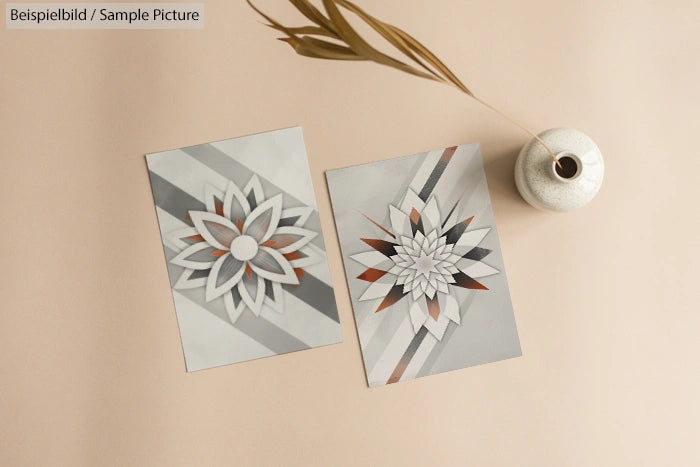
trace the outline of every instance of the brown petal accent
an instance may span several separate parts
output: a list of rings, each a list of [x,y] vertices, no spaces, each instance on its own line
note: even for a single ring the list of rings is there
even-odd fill
[[[384,309],[389,307],[398,301],[405,296],[403,292],[403,286],[399,285],[395,285],[389,292],[385,297],[375,312],[378,312]]]
[[[373,268],[369,268],[356,278],[362,280],[369,282],[374,282],[384,276],[388,272],[386,271]]]
[[[439,317],[440,312],[440,308],[438,299],[437,295],[431,299],[426,296],[426,300],[430,317],[435,321],[437,321]]]
[[[452,227],[443,235],[446,239],[447,243],[453,244],[457,243],[467,228],[473,220],[473,216],[467,219],[466,219],[461,222],[456,224]]]
[[[384,240],[378,239],[368,239],[362,238],[361,240],[379,252],[383,254],[388,257],[393,256],[397,254],[395,248],[396,244]]]
[[[474,279],[467,275],[462,272],[453,275],[455,282],[453,285],[469,289],[484,290],[489,290],[488,288]]]

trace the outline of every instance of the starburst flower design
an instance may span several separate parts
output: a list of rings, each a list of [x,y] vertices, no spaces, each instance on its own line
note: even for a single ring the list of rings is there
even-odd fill
[[[492,251],[478,246],[491,229],[487,228],[467,230],[474,217],[459,221],[455,214],[458,201],[443,221],[436,198],[432,196],[425,201],[409,188],[399,208],[389,204],[390,230],[367,218],[387,235],[384,239],[361,239],[373,249],[350,257],[368,268],[356,278],[371,283],[359,299],[363,301],[381,299],[376,311],[381,311],[395,304],[405,297],[409,297],[409,315],[415,334],[423,327],[440,341],[450,321],[460,325],[459,304],[454,296],[455,288],[481,290],[489,289],[475,279],[499,273],[499,271],[481,261]]]
[[[278,312],[283,312],[283,285],[297,286],[304,273],[303,268],[319,262],[321,258],[306,246],[318,234],[302,227],[313,210],[308,207],[283,209],[283,194],[278,194],[266,200],[258,176],[253,176],[243,190],[230,181],[224,194],[209,184],[205,187],[206,211],[188,211],[188,223],[192,226],[171,234],[171,241],[180,247],[180,251],[170,262],[186,269],[175,285],[175,289],[205,288],[205,298],[207,303],[223,297],[227,313],[233,323],[246,308],[259,317],[264,304]]]

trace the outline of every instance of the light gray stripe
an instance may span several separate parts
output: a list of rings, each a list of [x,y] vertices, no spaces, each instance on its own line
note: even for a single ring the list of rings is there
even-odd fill
[[[254,172],[222,151],[218,149],[210,144],[202,144],[194,146],[183,148],[181,150],[226,178],[232,181],[242,188],[247,184]],[[307,206],[290,194],[281,190],[281,189],[259,174],[257,174],[267,198],[279,193],[284,193],[284,203],[285,207]],[[321,232],[320,218],[317,210],[314,210],[303,227],[316,232]],[[311,241],[320,248],[325,251],[325,247],[322,235],[318,235]]]
[[[179,290],[177,291],[213,314],[228,324],[236,328],[261,344],[278,354],[286,353],[310,348],[308,345],[273,324],[245,310],[233,325],[227,314],[223,300],[217,300],[207,303],[205,299],[205,291],[203,287],[198,288]],[[172,288],[184,269],[171,263],[170,260],[175,256],[176,252],[164,246],[170,280]]]
[[[420,369],[416,375],[416,378],[422,377],[431,374],[430,371],[448,342],[457,328],[457,325],[453,323],[449,323],[446,331],[441,340],[435,345]],[[462,322],[476,296],[476,293],[471,293],[464,302],[460,304],[460,321]]]

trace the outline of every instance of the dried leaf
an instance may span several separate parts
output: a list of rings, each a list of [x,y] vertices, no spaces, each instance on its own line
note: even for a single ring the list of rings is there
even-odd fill
[[[269,22],[268,26],[288,36],[280,39],[293,47],[298,54],[319,59],[346,60],[369,60],[420,77],[453,85],[472,98],[518,126],[535,138],[546,148],[554,160],[559,164],[553,151],[534,133],[516,120],[476,97],[439,58],[421,43],[406,32],[392,25],[374,18],[349,0],[322,0],[327,17],[308,0],[288,0],[296,9],[317,26],[287,27],[276,21],[254,6],[251,0],[245,0],[253,9]],[[372,28],[397,50],[419,66],[422,70],[381,52],[373,47],[356,32],[341,13],[337,5],[339,5],[357,16]],[[339,40],[342,44],[325,41],[312,36],[328,37]]]
[[[440,79],[438,74],[417,57],[413,53],[411,49],[401,36],[385,23],[371,16],[354,3],[344,0],[337,0],[337,3],[355,14],[371,27],[401,52],[427,71]]]
[[[337,31],[334,25],[312,4],[307,0],[289,0],[297,9],[301,13],[310,20],[333,35],[338,39]]]
[[[322,0],[331,21],[335,24],[340,38],[352,49],[359,55],[366,57],[370,60],[395,68],[405,72],[429,79],[436,80],[434,76],[414,68],[400,61],[378,51],[369,45],[352,27],[343,16],[335,4],[334,0]]]
[[[289,43],[299,55],[316,58],[335,60],[367,60],[363,57],[360,57],[353,51],[350,48],[310,37],[289,37],[280,39],[281,41]]]

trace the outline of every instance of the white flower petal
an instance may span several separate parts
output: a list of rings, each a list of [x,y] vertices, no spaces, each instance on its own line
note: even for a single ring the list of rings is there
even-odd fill
[[[423,209],[425,207],[425,203],[413,190],[409,188],[406,193],[402,202],[400,206],[400,210],[406,214],[410,215],[412,209],[416,209],[420,213]]]
[[[490,276],[498,273],[498,270],[484,263],[480,262],[476,262],[465,260],[457,263],[457,267],[465,274],[473,278],[477,278]]]
[[[440,214],[437,202],[435,196],[431,196],[428,200],[425,206],[421,212],[421,217],[425,231],[436,230],[436,238],[438,233],[437,230],[440,226],[441,222],[440,218]]]
[[[470,249],[478,245],[489,232],[492,229],[488,228],[484,228],[476,230],[469,231],[465,231],[456,243],[455,246],[463,249],[468,248]]]
[[[205,242],[201,242],[188,247],[169,261],[172,263],[185,268],[200,270],[210,269],[215,264],[217,257],[211,255],[219,250]]]
[[[284,299],[283,290],[281,284],[274,282],[270,282],[266,284],[266,292],[268,287],[272,286],[272,294],[274,298],[270,297],[267,293],[265,294],[264,303],[270,307],[270,308],[279,313],[284,313]]]
[[[201,237],[197,231],[194,227],[186,227],[188,228],[179,229],[168,234],[167,237],[169,244],[175,247],[179,251],[180,251],[186,248],[190,245],[201,242],[203,238],[192,238],[195,237]]]
[[[208,273],[202,272],[207,270],[203,270],[185,269],[174,286],[172,288],[179,290],[193,289],[195,288],[204,287],[206,284]],[[191,276],[195,276],[194,278]]]
[[[260,181],[257,175],[254,174],[244,188],[243,192],[247,200],[249,201],[250,209],[253,210],[262,203],[265,198],[263,189]]]
[[[250,214],[246,220],[243,227],[243,234],[252,236],[260,243],[265,242],[277,229],[281,214],[282,200],[282,194],[279,194],[274,197],[258,205]]]
[[[451,295],[446,295],[441,301],[440,305],[443,314],[448,318],[454,322],[459,325],[460,323],[460,318],[459,307],[456,299]]]
[[[390,220],[392,227],[393,232],[398,236],[412,236],[412,232],[410,220],[409,216],[405,213],[401,211],[393,205],[389,205]]]
[[[272,248],[260,246],[256,255],[249,263],[254,272],[266,279],[276,282],[287,284],[299,284],[299,281],[290,262],[280,253]]]
[[[414,333],[417,333],[426,321],[428,317],[427,310],[424,311],[419,304],[419,302],[414,302],[411,306],[409,310],[409,314],[411,321],[413,327]]]
[[[242,224],[251,212],[249,204],[243,193],[233,182],[229,182],[227,188],[224,200],[223,211],[225,216],[235,225]]]
[[[314,210],[313,208],[306,206],[298,207],[284,209],[282,211],[279,226],[295,226],[302,227],[310,217]]]
[[[224,215],[223,206],[223,201],[225,197],[225,193],[212,185],[208,184],[205,187],[205,202],[207,211],[213,214]]]
[[[389,281],[387,280],[382,281],[383,278],[370,284],[368,287],[359,299],[361,301],[371,300],[385,297],[389,292],[395,283],[393,279]]]
[[[254,275],[250,278],[246,275],[244,275],[238,285],[238,291],[242,299],[242,300],[255,316],[259,316],[264,302],[265,294],[265,281],[260,275]]]
[[[314,265],[318,263],[323,261],[323,256],[317,252],[315,247],[313,245],[309,245],[299,250],[298,249],[298,253],[303,256],[297,259],[289,260],[290,264],[295,268],[303,268]]]
[[[371,250],[373,251],[369,251],[356,254],[350,256],[352,259],[362,264],[367,267],[374,267],[389,259],[384,255],[375,250]]]
[[[439,317],[437,321],[431,319],[427,320],[424,325],[429,332],[439,341],[441,340],[444,335],[450,321],[450,320],[445,314],[441,312]]]
[[[221,250],[229,250],[231,242],[240,234],[237,228],[230,220],[212,213],[201,211],[190,211],[189,213],[195,227],[200,235],[211,245]]]
[[[218,259],[212,268],[207,280],[205,297],[207,302],[211,301],[227,292],[240,281],[245,269],[245,263],[236,259],[231,254],[227,254]]]
[[[298,250],[307,244],[318,235],[317,233],[303,228],[290,226],[291,227],[280,227],[276,229],[274,234],[263,244],[277,250],[284,255]]]
[[[232,290],[225,294],[224,295],[224,302],[226,311],[232,324],[236,324],[235,323],[242,313],[246,306],[244,302],[239,298],[238,300],[239,302],[237,306],[234,301],[233,296],[234,291]],[[237,289],[233,289],[237,292],[238,293]]]

